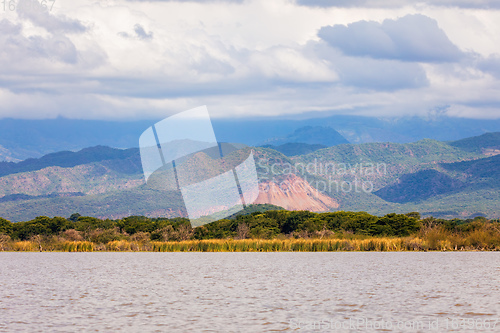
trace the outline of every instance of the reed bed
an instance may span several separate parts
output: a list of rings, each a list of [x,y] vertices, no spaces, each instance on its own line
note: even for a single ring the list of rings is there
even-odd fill
[[[85,241],[76,241],[72,242],[68,241],[63,243],[62,242],[62,246],[61,251],[66,252],[93,252],[94,248],[94,243]]]
[[[317,252],[340,251],[472,251],[500,251],[500,236],[489,233],[482,230],[477,230],[464,235],[455,234],[430,230],[417,236],[403,237],[336,238],[313,238],[305,239],[301,238],[267,239],[246,239],[240,240],[226,239],[172,241],[161,242],[157,241],[141,241],[117,240],[104,243],[97,243],[86,241],[61,241],[42,243],[34,241],[13,241],[1,243],[0,251],[51,251],[74,252],[113,251],[127,251],[134,252],[138,251],[169,252]]]
[[[152,251],[159,252],[317,252],[340,251],[441,251],[468,250],[500,250],[500,246],[482,246],[478,247],[474,246],[458,246],[449,240],[440,240],[431,244],[426,240],[416,237],[407,237],[403,238],[386,238],[356,239],[296,239],[274,240],[253,239],[237,240],[208,240],[173,242],[152,242]]]
[[[7,249],[9,246],[11,251],[24,252],[28,252],[39,251],[39,246],[37,243],[29,241],[18,241],[7,245]]]
[[[409,242],[405,239],[399,238],[394,239],[388,238],[378,238],[361,240],[355,239],[296,239],[274,240],[256,239],[234,240],[206,240],[194,241],[172,242],[154,242],[152,245],[153,251],[160,252],[316,252],[339,251],[410,251],[421,250],[421,247],[415,246],[413,242]]]

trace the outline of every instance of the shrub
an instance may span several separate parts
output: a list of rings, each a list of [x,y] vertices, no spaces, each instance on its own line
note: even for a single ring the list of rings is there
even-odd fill
[[[82,241],[83,239],[81,232],[78,231],[74,229],[70,229],[65,231],[60,235],[65,239],[71,241]]]

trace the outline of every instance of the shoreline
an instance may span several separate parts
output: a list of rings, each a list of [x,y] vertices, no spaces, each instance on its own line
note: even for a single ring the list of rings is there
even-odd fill
[[[247,239],[240,240],[230,239],[195,240],[158,242],[154,241],[146,242],[138,242],[125,240],[113,241],[105,243],[95,243],[87,241],[70,241],[42,244],[31,241],[22,241],[3,243],[0,248],[0,252],[436,252],[451,251],[456,252],[479,251],[500,251],[500,246],[492,244],[464,244],[460,245],[448,239],[439,240],[410,237],[383,238],[374,237],[362,239],[341,239],[337,238],[321,239]]]

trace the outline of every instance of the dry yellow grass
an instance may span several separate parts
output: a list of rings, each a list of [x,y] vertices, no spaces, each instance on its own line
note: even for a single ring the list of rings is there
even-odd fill
[[[15,242],[10,246],[12,247],[12,251],[18,251],[22,252],[27,251],[39,251],[39,246],[35,242],[27,241],[17,241],[19,242]]]
[[[68,242],[63,242],[61,251],[68,252],[92,252],[94,249],[94,245],[92,242],[80,241],[76,241],[72,242],[68,241]]]
[[[408,237],[404,238],[380,238],[358,239],[296,239],[274,240],[253,239],[239,240],[208,240],[194,241],[172,242],[152,242],[152,250],[159,252],[278,252],[282,251],[289,252],[314,252],[337,251],[419,251],[426,250],[426,245],[424,241],[419,238],[413,237]],[[451,250],[450,246],[446,247],[441,246],[438,250]]]
[[[371,237],[363,236],[348,238],[326,238],[320,239],[316,238],[306,239],[301,238],[267,239],[245,239],[241,240],[225,239],[154,242],[146,240],[118,240],[105,243],[96,243],[85,241],[58,241],[54,240],[46,243],[41,243],[34,241],[15,241],[3,242],[0,250],[7,251],[39,251],[41,246],[44,251],[85,252],[98,251],[143,251],[166,252],[309,252],[342,251],[423,251],[500,250],[500,233],[493,230],[479,229],[464,233],[452,233],[436,228],[428,228],[417,235],[408,237]]]

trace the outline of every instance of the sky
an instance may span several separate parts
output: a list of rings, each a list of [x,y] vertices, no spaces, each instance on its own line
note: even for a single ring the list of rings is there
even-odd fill
[[[272,0],[164,1],[12,0],[1,4],[0,11],[0,118],[42,119],[53,118],[124,120],[161,118],[202,105],[207,105],[212,117],[227,118],[278,116],[289,117],[311,112],[316,116],[336,114],[377,116],[447,116],[484,119],[500,119],[500,0],[430,0],[418,2],[407,0]]]

